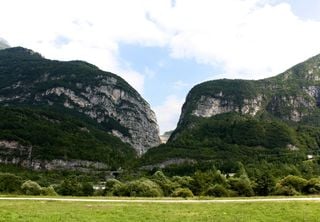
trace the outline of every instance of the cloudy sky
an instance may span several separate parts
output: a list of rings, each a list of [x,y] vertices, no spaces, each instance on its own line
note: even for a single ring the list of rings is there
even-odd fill
[[[123,77],[148,101],[155,112],[162,132],[175,128],[187,92],[196,84],[206,80],[222,78],[234,78],[257,79],[276,75],[295,64],[320,53],[320,0],[314,0],[45,0],[0,0],[0,38],[4,39],[12,46],[23,46],[39,52],[46,58],[64,60],[84,60],[92,63],[104,70],[113,72]]]

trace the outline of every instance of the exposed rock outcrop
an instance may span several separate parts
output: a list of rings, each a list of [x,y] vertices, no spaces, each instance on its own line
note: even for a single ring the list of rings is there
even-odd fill
[[[124,142],[131,144],[139,156],[144,153],[150,148],[160,144],[159,131],[155,114],[151,109],[150,106],[129,84],[119,77],[111,73],[105,72],[90,64],[78,61],[65,62],[61,62],[44,59],[41,55],[30,50],[19,47],[6,49],[0,51],[0,82],[2,83],[0,89],[0,105],[5,106],[15,105],[40,106],[47,106],[59,110],[64,109],[83,114],[93,119],[111,134],[118,137]]]
[[[182,128],[193,125],[189,120],[191,116],[208,118],[219,114],[231,112],[236,112],[253,116],[257,116],[265,114],[285,120],[297,122],[303,121],[307,118],[318,115],[320,104],[320,54],[302,63],[297,65],[283,73],[277,76],[270,78],[256,81],[250,80],[232,80],[224,79],[205,82],[194,87],[189,93],[183,106],[177,130],[173,134],[173,140],[176,136],[176,133]]]
[[[23,145],[16,141],[0,140],[0,163],[17,165],[26,168],[34,170],[64,170],[73,171],[90,172],[104,170],[110,170],[110,166],[104,163],[84,160],[68,160],[56,159],[50,160],[34,159],[32,153],[32,146],[27,146]]]
[[[192,111],[192,114],[196,116],[203,117],[210,117],[219,114],[229,112],[240,112],[243,114],[248,114],[253,116],[257,114],[258,111],[262,109],[262,96],[258,95],[257,98],[251,99],[244,99],[241,106],[236,105],[232,100],[227,100],[223,98],[223,96],[217,97],[219,98],[202,96],[201,97],[199,101],[197,101],[196,109]]]

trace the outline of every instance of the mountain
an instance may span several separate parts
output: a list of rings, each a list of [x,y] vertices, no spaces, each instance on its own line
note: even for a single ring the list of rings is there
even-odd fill
[[[91,64],[80,61],[72,61],[66,62],[50,60],[31,50],[19,47],[0,50],[0,82],[1,134],[0,149],[4,149],[1,160],[5,161],[4,154],[12,147],[36,147],[37,153],[33,158],[42,159],[77,159],[103,162],[107,164],[112,163],[123,163],[125,158],[129,160],[136,154],[141,155],[150,148],[160,144],[159,131],[155,115],[146,101],[125,81],[117,75],[103,71]],[[7,116],[12,120],[12,124],[6,122]],[[14,129],[15,125],[19,125],[21,129]],[[82,140],[86,138],[90,138],[87,142]],[[50,141],[44,142],[47,138],[51,138]],[[92,142],[91,147],[88,141]],[[128,156],[124,157],[126,152]],[[52,138],[56,136],[60,138]]]
[[[311,124],[319,127],[320,119],[319,113],[320,99],[320,54],[304,62],[299,64],[279,75],[271,78],[256,81],[240,80],[231,80],[225,79],[205,82],[194,87],[189,93],[183,106],[182,111],[178,125],[178,129],[182,126],[188,123],[188,119],[195,117],[210,117],[218,114],[230,112],[236,112],[242,114],[247,114],[251,116],[256,117],[267,115],[281,119],[290,121]]]
[[[20,107],[0,107],[0,114],[1,118],[0,125],[0,163],[9,164],[14,164],[26,168],[36,170],[76,170],[85,172],[92,171],[103,171],[128,167],[135,159],[136,155],[134,149],[128,144],[123,143],[120,139],[111,135],[98,127],[94,120],[90,121],[69,115],[65,113],[54,112],[49,109],[43,108],[39,109]]]
[[[166,143],[170,137],[173,131],[169,131],[165,132],[161,135],[160,136],[161,143]]]
[[[179,163],[187,161],[213,161],[216,165],[230,166],[239,161],[246,163],[252,163],[264,160],[288,162],[293,162],[294,157],[302,161],[312,154],[317,154],[320,142],[320,54],[302,63],[295,66],[281,74],[274,77],[260,80],[234,80],[224,79],[205,82],[195,86],[188,94],[185,101],[177,128],[172,134],[167,144],[150,150],[143,158],[145,163],[158,166],[164,163]]]

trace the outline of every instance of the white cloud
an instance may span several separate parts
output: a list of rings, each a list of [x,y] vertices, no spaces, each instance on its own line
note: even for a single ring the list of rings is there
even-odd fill
[[[3,0],[2,5],[3,9],[0,15],[0,36],[8,40],[11,45],[22,45],[39,51],[44,55],[51,58],[68,60],[73,59],[87,60],[102,68],[113,72],[126,71],[119,62],[118,54],[118,44],[123,43],[150,46],[170,47],[172,57],[179,58],[193,58],[200,63],[222,66],[224,72],[231,78],[260,78],[276,74],[292,65],[320,52],[320,22],[302,20],[294,15],[289,3],[271,0],[226,0],[222,1],[212,0],[156,0],[152,1],[144,0],[104,0],[70,0],[66,1],[60,0],[51,1],[31,0],[27,1],[19,0]],[[141,88],[142,75],[133,70],[136,75],[130,75],[130,83]],[[123,78],[127,78],[126,73],[122,73]]]
[[[66,1],[60,0],[50,1],[32,0],[28,1],[18,0],[4,0],[1,4],[5,10],[2,10],[0,16],[0,37],[6,38],[14,47],[19,45],[30,48],[39,52],[47,58],[65,60],[84,60],[92,63],[105,70],[113,72],[123,77],[141,93],[143,93],[144,75],[123,64],[118,54],[118,47],[120,43],[135,44],[151,46],[155,45],[160,46],[164,45],[167,41],[166,33],[160,30],[151,22],[147,18],[147,6],[150,5],[150,1],[144,0],[131,1],[125,0],[119,0],[115,1],[107,0],[70,0]]]
[[[159,10],[152,11],[151,15],[156,24],[169,32],[174,34],[168,43],[171,48],[171,55],[176,58],[193,58],[199,62],[209,64],[222,66],[224,71],[229,78],[251,78],[255,79],[277,74],[290,66],[295,64],[311,56],[320,52],[320,43],[318,40],[320,36],[320,22],[301,19],[294,15],[289,4],[285,3],[280,3],[271,5],[265,0],[226,0],[222,1],[202,0],[177,0],[174,8],[167,9],[166,12]]]
[[[184,99],[179,98],[175,95],[169,95],[161,105],[153,107],[153,109],[155,112],[157,116],[158,122],[160,126],[160,130],[161,134],[167,131],[175,129],[180,115],[182,104],[183,106]]]
[[[154,76],[151,70],[146,69],[141,74],[122,61],[119,55],[119,44],[123,43],[170,48],[171,56],[175,58],[192,58],[201,63],[210,64],[219,67],[225,74],[220,76],[231,78],[261,78],[276,74],[305,59],[320,52],[320,22],[300,18],[296,16],[288,3],[274,0],[138,0],[67,0],[50,0],[46,1],[38,0],[2,0],[0,18],[0,37],[4,38],[13,46],[21,45],[36,50],[48,58],[67,60],[79,59],[88,61],[103,69],[121,75],[142,94],[145,79]],[[171,129],[176,122],[180,111],[181,100],[175,97],[168,97],[162,106],[156,107],[157,110],[165,109],[169,112],[157,112],[160,126],[164,130]],[[180,82],[167,84],[184,85]]]

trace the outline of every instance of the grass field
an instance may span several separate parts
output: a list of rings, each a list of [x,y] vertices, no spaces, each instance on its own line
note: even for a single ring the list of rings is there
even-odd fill
[[[305,201],[281,202],[261,202],[239,203],[163,203],[136,203],[118,202],[114,203],[98,202],[72,202],[50,201],[14,200],[0,200],[0,221],[5,222],[12,221],[16,222],[21,221],[25,222],[28,221],[32,222],[43,221],[47,222],[56,221],[74,221],[78,222],[83,221],[102,221],[106,222],[129,221],[127,222],[160,221],[192,222],[199,221],[245,221],[286,221],[320,221],[320,202]]]

